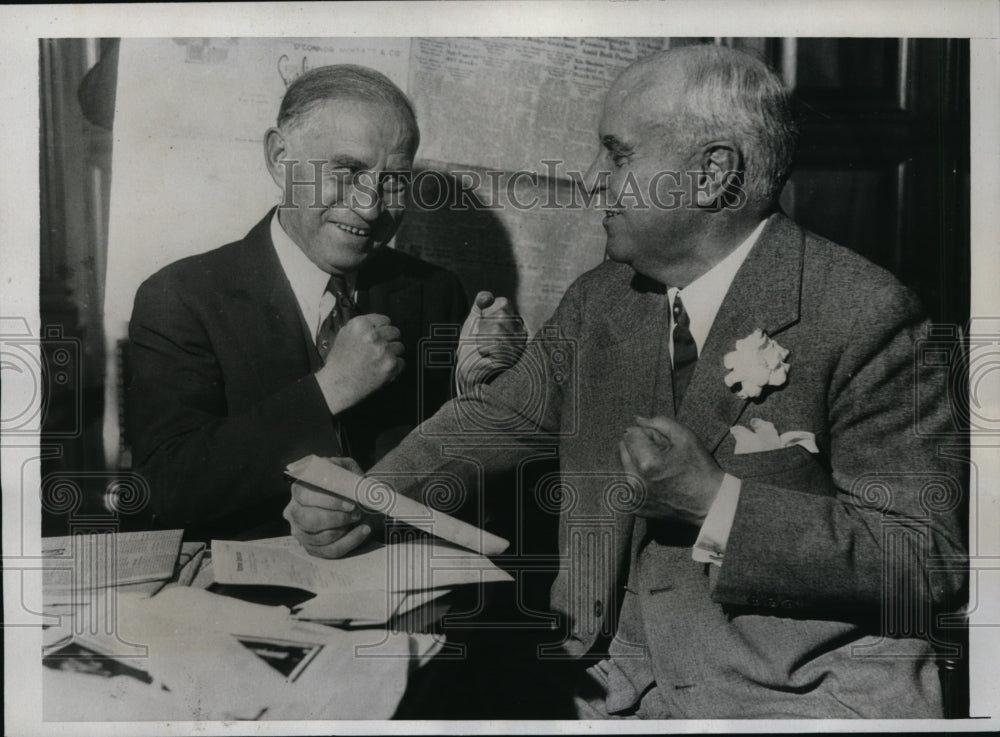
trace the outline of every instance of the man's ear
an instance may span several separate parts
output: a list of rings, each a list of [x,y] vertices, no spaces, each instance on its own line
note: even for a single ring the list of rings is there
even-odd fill
[[[743,187],[744,171],[744,161],[742,153],[738,145],[728,140],[712,141],[702,147],[699,171],[699,180],[696,192],[696,204],[701,207],[722,209],[733,197],[735,187]]]
[[[272,127],[266,131],[264,138],[264,151],[267,168],[274,182],[280,190],[285,191],[286,182],[285,161],[287,157],[287,143],[283,134],[278,128]],[[288,172],[289,176],[293,172]]]

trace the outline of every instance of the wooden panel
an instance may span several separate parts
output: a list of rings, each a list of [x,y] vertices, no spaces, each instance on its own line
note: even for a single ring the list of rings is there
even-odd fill
[[[783,206],[795,215],[795,219],[805,227],[842,245],[848,246],[878,264],[897,273],[900,269],[900,236],[898,220],[895,216],[901,196],[899,165],[888,162],[882,165],[871,165],[864,168],[838,165],[799,167],[792,175],[782,199]]]
[[[901,108],[900,81],[903,71],[902,40],[896,39],[841,38],[806,38],[796,42],[795,87],[799,97],[820,109],[897,110]]]
[[[791,87],[801,132],[794,173],[781,203],[794,218],[821,235],[848,246],[890,270],[919,294],[934,320],[964,325],[968,319],[969,255],[968,214],[968,40],[956,39],[785,39],[767,49],[770,64],[783,70]]]

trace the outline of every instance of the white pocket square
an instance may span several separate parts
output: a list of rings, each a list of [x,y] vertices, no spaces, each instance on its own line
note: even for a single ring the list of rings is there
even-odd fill
[[[734,454],[747,454],[775,450],[800,445],[810,452],[815,454],[819,452],[815,442],[815,436],[812,432],[797,430],[789,431],[779,435],[773,424],[758,418],[750,419],[750,428],[737,425],[730,428],[736,444]]]

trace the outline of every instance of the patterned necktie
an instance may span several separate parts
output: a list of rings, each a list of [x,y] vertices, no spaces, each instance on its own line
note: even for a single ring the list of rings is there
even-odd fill
[[[342,275],[334,274],[330,276],[326,291],[336,297],[336,304],[321,324],[317,334],[317,349],[324,362],[332,346],[337,332],[351,319],[355,316],[355,308],[349,295],[345,279]]]
[[[683,305],[679,292],[674,299],[672,311],[674,326],[672,335],[673,347],[673,367],[672,382],[675,413],[678,412],[687,386],[695,367],[698,358],[697,347],[690,330],[690,319]]]

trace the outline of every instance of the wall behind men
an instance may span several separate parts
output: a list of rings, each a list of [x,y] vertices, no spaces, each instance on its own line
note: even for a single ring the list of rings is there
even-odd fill
[[[302,71],[325,64],[347,62],[366,65],[384,72],[413,98],[422,130],[413,200],[395,246],[457,271],[470,295],[488,288],[515,299],[530,329],[535,330],[550,313],[571,281],[604,258],[600,215],[575,203],[571,172],[584,172],[596,150],[596,123],[605,90],[617,73],[634,59],[666,46],[666,39],[480,39],[374,39],[123,39],[120,52],[109,235],[105,325],[109,341],[124,336],[137,284],[158,268],[182,256],[201,252],[240,237],[280,198],[264,167],[262,135],[273,122],[284,89]]]
[[[141,280],[170,261],[241,237],[280,196],[264,168],[261,139],[289,82],[308,68],[347,61],[382,70],[412,97],[423,132],[411,206],[394,246],[457,271],[470,294],[486,288],[515,299],[531,330],[541,325],[571,281],[604,258],[600,213],[587,209],[577,185],[597,149],[596,126],[604,93],[619,71],[637,58],[669,46],[708,42],[725,43],[754,52],[776,67],[795,92],[803,127],[798,167],[782,202],[792,215],[817,232],[852,247],[896,273],[923,294],[934,317],[963,323],[963,284],[944,294],[941,283],[967,283],[967,229],[962,214],[963,153],[968,141],[967,44],[932,39],[473,38],[231,39],[123,39],[119,61],[105,312],[106,335],[112,342],[124,334],[136,287]],[[941,263],[948,265],[948,279],[941,280]]]

